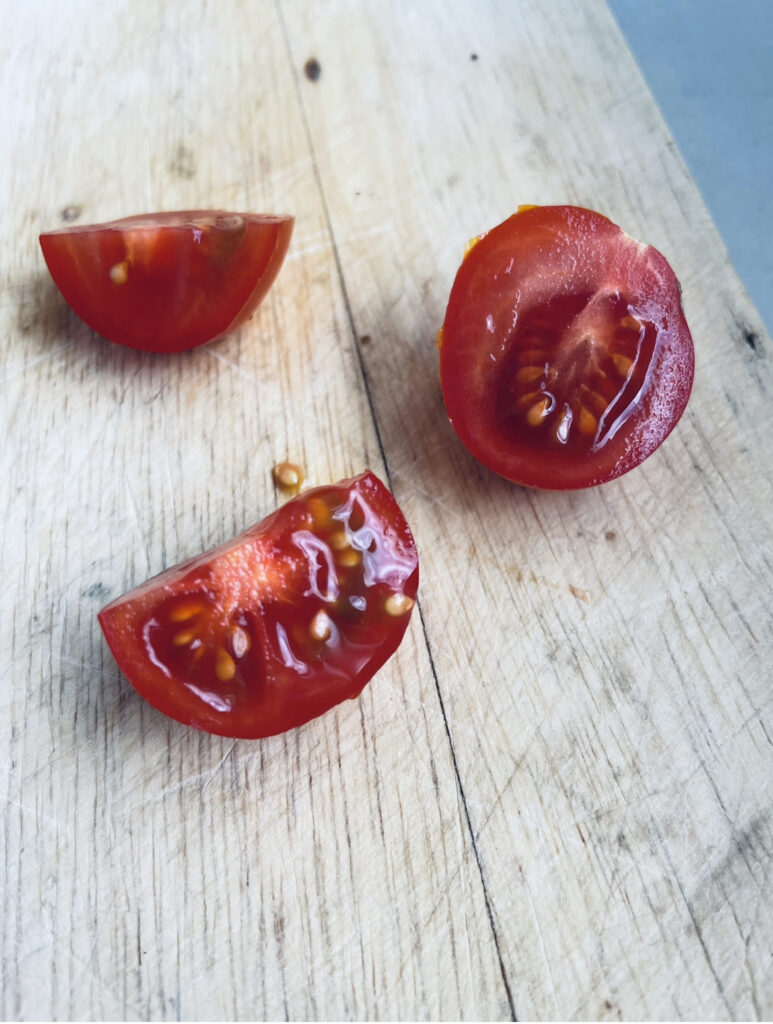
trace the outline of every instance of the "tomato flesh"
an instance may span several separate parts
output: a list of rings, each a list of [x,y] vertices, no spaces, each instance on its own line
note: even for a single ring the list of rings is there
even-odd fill
[[[185,211],[136,216],[102,224],[71,227],[39,235],[42,251],[53,279],[68,304],[89,326],[112,342],[155,352],[178,352],[212,341],[237,328],[252,316],[277,276],[287,252],[294,223],[293,217],[217,211]]]
[[[170,569],[112,602],[98,614],[100,625],[119,666],[139,693],[166,714],[186,724],[217,734],[247,738],[269,736],[300,725],[347,698],[354,698],[396,649],[408,625],[418,586],[418,560],[411,532],[392,495],[371,472],[356,478],[305,492],[227,544]]]
[[[464,444],[480,462],[509,480],[534,487],[561,489],[582,488],[606,482],[635,467],[660,445],[680,419],[690,394],[694,372],[694,348],[681,305],[680,285],[664,257],[655,249],[635,241],[599,213],[572,207],[527,207],[472,244],[456,276],[439,339],[441,383],[448,416]]]

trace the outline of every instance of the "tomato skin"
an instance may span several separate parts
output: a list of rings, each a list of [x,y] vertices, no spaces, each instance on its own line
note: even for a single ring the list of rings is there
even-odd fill
[[[686,408],[694,375],[694,348],[682,308],[680,285],[664,257],[656,249],[635,241],[602,215],[585,209],[566,207],[525,207],[471,244],[457,273],[439,337],[441,386],[450,422],[473,457],[511,482],[542,489],[578,489],[608,482],[637,466],[665,440]]]
[[[141,215],[101,224],[70,227],[40,234],[40,244],[51,276],[70,307],[94,330],[110,341],[138,349],[166,353],[183,351],[217,339],[240,326],[254,313],[281,269],[295,224],[293,217],[199,210]]]
[[[200,556],[169,569],[107,605],[97,618],[117,663],[134,688],[155,707],[180,722],[215,734],[244,738],[267,737],[301,725],[344,700],[356,698],[373,675],[395,651],[406,631],[418,588],[418,557],[411,532],[393,496],[370,471],[351,480],[306,491],[236,538]]]

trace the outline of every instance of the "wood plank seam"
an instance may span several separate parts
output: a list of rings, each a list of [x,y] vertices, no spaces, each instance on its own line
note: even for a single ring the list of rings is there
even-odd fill
[[[294,64],[287,26],[280,0],[275,0],[277,15],[282,28],[286,51],[312,163],[312,168],[329,237],[335,265],[349,324],[353,344],[366,398],[383,464],[387,485],[393,490],[390,468],[383,441],[362,353],[357,342],[359,336],[357,331],[342,264],[319,168],[316,152],[301,88],[298,71]],[[461,778],[422,608],[421,599],[417,597],[416,608],[420,622],[451,757],[465,822],[481,883],[487,915],[493,938],[506,997],[512,1021],[518,1020],[501,948],[500,941],[494,919],[493,910],[480,855],[475,838],[466,797]]]

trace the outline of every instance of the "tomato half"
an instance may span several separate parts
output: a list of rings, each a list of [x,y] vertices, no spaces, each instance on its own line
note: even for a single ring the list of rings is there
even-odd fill
[[[471,244],[456,277],[439,337],[441,387],[450,422],[467,448],[484,465],[513,482],[539,488],[568,489],[589,487],[611,480],[637,466],[661,444],[682,416],[690,394],[694,372],[694,347],[682,308],[680,285],[664,257],[655,249],[634,240],[601,214],[575,207],[525,207]]]
[[[411,532],[393,496],[371,472],[352,479],[303,493],[230,542],[162,573],[109,604],[99,614],[99,623],[118,664],[136,690],[162,712],[183,723],[220,735],[249,738],[273,735],[302,724],[347,698],[354,698],[398,647],[409,622],[418,587],[418,558]]]
[[[40,234],[40,243],[50,274],[68,304],[92,329],[115,343],[156,352],[178,352],[212,341],[237,328],[252,315],[277,276],[288,248],[294,222],[292,217],[218,211],[187,211],[136,216],[102,224],[72,227]]]

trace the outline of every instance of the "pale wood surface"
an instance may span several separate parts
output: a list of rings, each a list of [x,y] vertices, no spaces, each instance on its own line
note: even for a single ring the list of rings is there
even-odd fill
[[[773,699],[771,695],[771,346],[611,17],[601,1],[450,3],[259,2],[30,2],[4,6],[0,26],[0,176],[5,213],[0,255],[1,562],[2,1002],[4,1018],[250,1018],[769,1017],[773,1012]],[[679,431],[639,470],[596,491],[566,495],[525,492],[489,475],[464,452],[442,413],[434,338],[465,239],[505,218],[520,202],[575,202],[598,209],[665,252],[680,276],[698,353],[695,392]],[[390,482],[417,536],[423,573],[420,606],[402,648],[357,701],[285,736],[253,744],[210,737],[169,722],[141,701],[117,672],[94,621],[98,608],[133,583],[240,530],[276,505],[270,468],[285,457],[302,463],[315,484],[371,467]],[[148,210],[198,206],[294,212],[298,222],[288,262],[256,319],[230,339],[176,358],[156,358],[107,345],[67,310],[46,275],[36,238],[70,207],[81,223]],[[302,72],[311,56],[322,66],[316,82]]]

